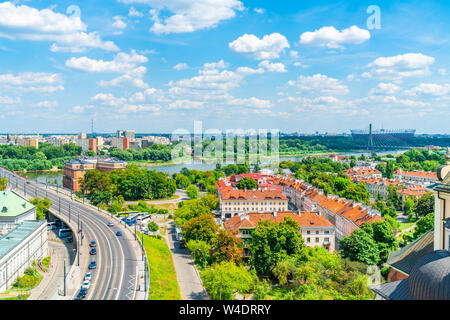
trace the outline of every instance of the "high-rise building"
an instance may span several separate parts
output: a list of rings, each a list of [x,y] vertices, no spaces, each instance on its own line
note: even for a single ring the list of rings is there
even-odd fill
[[[135,137],[135,131],[133,130],[125,130],[124,135],[124,137],[130,139],[134,139]]]

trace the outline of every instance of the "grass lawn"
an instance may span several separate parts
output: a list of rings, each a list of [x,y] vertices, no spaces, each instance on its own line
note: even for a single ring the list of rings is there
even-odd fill
[[[154,208],[161,209],[165,209],[171,211],[169,210],[174,210],[178,208],[177,204],[173,203],[165,203],[161,204],[152,204],[156,207]]]
[[[399,223],[399,230],[402,231],[413,226],[414,225],[416,224],[413,222],[401,222],[403,223]]]
[[[149,300],[182,300],[182,299],[170,250],[164,240],[161,240],[144,235],[144,246],[147,254],[149,269],[150,267],[150,283]],[[141,237],[140,232],[137,236]]]

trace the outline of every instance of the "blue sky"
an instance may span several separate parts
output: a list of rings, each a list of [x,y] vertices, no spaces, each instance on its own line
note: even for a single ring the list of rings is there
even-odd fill
[[[421,133],[447,133],[450,116],[450,3],[446,1],[331,1],[161,0],[113,0],[107,1],[85,1],[9,1],[0,3],[0,132],[90,132],[92,118],[96,132],[112,132],[118,129],[134,129],[138,132],[171,132],[179,127],[193,131],[194,121],[203,121],[203,128],[232,129],[239,128],[278,129],[284,132],[346,132],[350,129],[367,127],[370,121],[377,128],[414,128]],[[370,29],[366,22],[370,16],[366,11],[369,5],[379,5],[381,21],[381,29]]]

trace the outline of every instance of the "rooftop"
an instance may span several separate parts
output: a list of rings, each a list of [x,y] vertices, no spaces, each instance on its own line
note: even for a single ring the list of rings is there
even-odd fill
[[[29,202],[14,192],[9,190],[5,190],[0,192],[0,217],[13,217],[18,216],[34,208],[34,206]]]
[[[46,220],[42,220],[38,221],[24,221],[10,232],[2,237],[0,239],[0,259],[2,259],[6,254],[12,250],[27,237],[41,226],[41,225],[46,223]]]

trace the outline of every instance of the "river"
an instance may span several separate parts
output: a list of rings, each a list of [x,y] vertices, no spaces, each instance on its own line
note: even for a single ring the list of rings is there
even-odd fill
[[[144,167],[150,170],[153,170],[167,173],[171,175],[180,172],[182,168],[186,168],[191,170],[194,169],[202,171],[210,170],[214,170],[216,167],[216,163],[213,161],[200,163],[188,162],[179,164],[171,165],[165,165],[150,167]],[[56,172],[30,172],[25,174],[29,179],[36,180],[43,183],[55,184],[55,180],[59,185],[62,185],[63,171],[58,171]],[[299,161],[309,155],[303,156],[294,156],[280,157],[280,161]],[[351,152],[347,153],[339,153],[339,155],[344,156],[349,156],[353,155],[357,157],[361,156],[363,153],[366,157],[372,153],[370,152]],[[377,155],[383,156],[388,154],[397,155],[406,151],[407,150],[394,150],[390,151],[377,152]],[[260,167],[266,167],[270,165],[273,161],[273,159],[269,159],[262,162]]]

